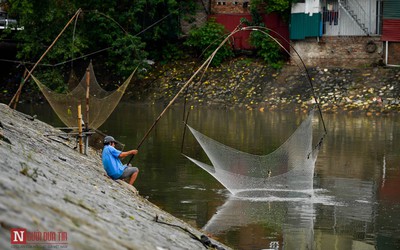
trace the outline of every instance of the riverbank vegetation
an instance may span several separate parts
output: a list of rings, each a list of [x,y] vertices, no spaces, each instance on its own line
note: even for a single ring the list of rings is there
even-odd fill
[[[113,0],[105,1],[95,0],[90,2],[81,0],[69,1],[9,0],[2,3],[2,7],[8,11],[11,16],[17,19],[22,30],[14,33],[8,32],[17,43],[17,51],[15,61],[20,63],[18,68],[5,77],[22,76],[25,67],[29,69],[37,61],[78,9],[82,10],[57,40],[54,46],[45,56],[35,71],[35,75],[51,88],[62,92],[66,90],[65,80],[73,69],[78,75],[82,75],[90,59],[98,69],[98,77],[109,83],[105,88],[114,88],[120,79],[128,76],[135,67],[141,67],[136,77],[145,77],[148,69],[153,62],[164,64],[179,60],[185,60],[189,57],[206,58],[211,54],[229,32],[222,25],[210,20],[200,27],[195,27],[187,34],[183,34],[181,27],[182,21],[189,23],[194,22],[194,15],[199,8],[205,8],[194,1],[180,1],[176,0],[164,1],[151,0],[143,1],[117,1]],[[255,47],[256,55],[264,59],[273,66],[280,65],[279,46],[271,46],[271,42],[267,37],[258,35],[252,38],[251,42]],[[252,24],[257,24],[257,17],[260,13],[276,11],[283,13],[288,12],[291,0],[260,0],[254,2],[250,7],[253,18]],[[223,62],[234,58],[234,52],[229,43],[219,51],[213,62],[213,66],[218,66]],[[12,91],[11,86],[5,86],[6,91]],[[244,24],[249,24],[248,20],[243,20]]]
[[[134,77],[134,83],[128,88],[124,97],[130,101],[168,102],[204,61],[218,46],[228,34],[227,30],[211,18],[202,26],[192,28],[186,35],[181,32],[181,20],[192,22],[198,6],[195,1],[182,1],[172,0],[164,2],[154,0],[136,1],[134,5],[129,1],[68,1],[8,0],[7,11],[16,18],[24,29],[13,34],[18,44],[14,67],[10,67],[0,75],[2,90],[0,97],[1,102],[8,102],[16,91],[22,79],[25,68],[30,69],[43,53],[78,9],[82,10],[68,27],[36,69],[34,73],[45,85],[60,92],[66,91],[70,72],[74,71],[78,78],[83,76],[89,61],[93,62],[95,74],[100,84],[107,90],[113,90],[123,82],[135,67],[140,66]],[[250,42],[254,48],[252,52],[234,51],[228,42],[219,50],[206,74],[194,80],[195,86],[186,95],[192,103],[242,107],[254,109],[275,108],[291,103],[305,106],[313,104],[309,82],[304,82],[304,69],[294,68],[288,61],[278,44],[267,35],[260,32],[252,32]],[[399,100],[396,94],[400,91],[393,82],[399,81],[399,70],[386,70],[371,67],[363,69],[334,69],[308,68],[318,95],[323,99],[321,104],[329,110],[371,110],[371,104],[378,113],[398,111]],[[241,19],[242,26],[262,26],[261,13],[279,12],[284,16],[288,13],[291,0],[255,0],[250,7],[252,20]],[[44,101],[43,96],[33,82],[29,81],[23,88],[22,101],[39,102]]]

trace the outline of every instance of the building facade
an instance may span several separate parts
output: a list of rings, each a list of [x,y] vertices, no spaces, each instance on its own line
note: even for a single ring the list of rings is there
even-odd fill
[[[290,37],[292,44],[304,58],[303,58],[307,65],[314,66],[336,66],[340,67],[353,66],[365,66],[377,64],[382,64],[385,51],[381,38],[383,23],[383,10],[384,2],[381,0],[304,0],[292,6],[290,29]]]
[[[210,18],[214,18],[219,23],[225,26],[225,27],[230,33],[239,25],[242,18],[252,21],[252,17],[250,13],[250,7],[251,1],[247,0],[211,0],[210,5]],[[261,16],[263,24],[269,29],[274,30],[270,34],[280,41],[280,42],[285,49],[290,50],[289,33],[289,23],[276,13],[272,13],[270,14],[262,14]],[[233,35],[233,46],[235,50],[252,50],[252,47],[249,42],[250,31],[243,31]]]
[[[400,0],[385,0],[383,7],[383,18],[382,39],[384,46],[384,56],[385,64],[391,66],[400,66]]]
[[[400,0],[299,0],[296,4],[292,4],[290,20],[285,20],[279,15],[275,13],[261,16],[266,27],[273,30],[279,34],[282,45],[291,50],[292,58],[296,56],[295,50],[299,53],[306,65],[314,67],[318,66],[325,67],[368,66],[377,65],[400,66]],[[239,25],[242,18],[251,21],[252,17],[250,13],[251,0],[197,0],[199,7],[199,13],[196,18],[198,20],[196,26],[200,26],[209,18],[215,18],[217,22],[223,24],[228,31],[232,31]],[[241,32],[234,35],[233,40],[234,50],[252,50],[249,40],[250,32]]]

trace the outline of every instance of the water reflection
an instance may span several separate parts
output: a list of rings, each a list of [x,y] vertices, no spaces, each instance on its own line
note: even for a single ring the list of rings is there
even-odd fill
[[[234,234],[236,240],[235,245],[239,249],[254,249],[281,248],[285,245],[285,249],[311,249],[313,244],[313,227],[315,214],[313,204],[309,198],[297,199],[290,198],[264,197],[241,198],[232,196],[219,208],[216,213],[207,223],[202,229],[218,237],[232,237]]]
[[[375,200],[376,186],[373,182],[339,178],[335,178],[325,182],[327,189],[316,189],[307,196],[295,194],[282,196],[277,196],[265,193],[253,194],[246,197],[230,196],[205,225],[203,229],[213,235],[232,241],[231,236],[235,233],[235,245],[240,249],[262,249],[279,246],[285,249],[337,249],[339,243],[341,249],[374,249]],[[244,229],[256,227],[256,231],[249,231]],[[338,242],[332,245],[332,240]],[[349,235],[354,237],[348,239]]]

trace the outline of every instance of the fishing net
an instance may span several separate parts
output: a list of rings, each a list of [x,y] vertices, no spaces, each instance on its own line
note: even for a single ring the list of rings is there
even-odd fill
[[[73,85],[77,86],[71,91],[64,94],[57,93],[51,90],[43,84],[36,78],[32,74],[32,77],[50,104],[53,109],[64,124],[69,127],[77,127],[77,121],[78,113],[77,108],[80,103],[82,106],[83,121],[88,122],[89,128],[96,129],[102,125],[111,114],[118,104],[131,80],[135,72],[134,70],[129,77],[125,81],[117,90],[109,92],[103,89],[98,83],[94,73],[92,63],[90,63],[87,71],[79,83],[77,77],[72,74],[68,83],[69,86]],[[89,82],[89,115],[86,114],[86,102],[87,82]]]
[[[255,190],[265,191],[263,190],[282,192],[286,195],[290,195],[294,192],[301,190],[301,193],[306,193],[313,189],[313,182],[314,168],[319,148],[322,142],[323,136],[315,148],[313,145],[313,124],[314,110],[312,110],[308,116],[288,139],[277,149],[273,152],[267,155],[255,155],[239,151],[216,141],[204,135],[188,125],[187,126],[208,157],[212,165],[204,163],[185,155],[184,156],[209,173],[215,178],[233,194],[241,193],[245,192],[247,196]],[[318,100],[315,94],[311,78],[303,61],[298,53],[290,44],[290,42],[274,31],[265,27],[257,26],[247,26],[240,25],[226,37],[203,64],[187,82],[184,87],[202,70],[206,71],[211,62],[218,51],[232,36],[238,32],[249,31],[256,31],[260,32],[278,45],[285,52],[290,56],[293,63],[299,66],[300,71],[310,85],[310,89],[316,105],[320,114],[320,119],[326,135],[326,130]],[[293,49],[293,54],[282,45],[281,42],[285,42]],[[269,32],[276,35],[280,38],[279,40],[270,35]],[[292,58],[294,54],[299,58]]]
[[[313,129],[312,120],[314,113],[313,109],[308,116],[288,139],[277,149],[273,152],[267,155],[255,155],[239,151],[216,141],[204,135],[188,125],[189,129],[205,152],[213,166],[211,166],[185,155],[191,161],[208,172],[232,193],[234,194],[245,191],[256,190],[287,191],[312,190],[313,184],[314,165],[316,160],[318,149],[312,146],[313,141],[312,136]]]

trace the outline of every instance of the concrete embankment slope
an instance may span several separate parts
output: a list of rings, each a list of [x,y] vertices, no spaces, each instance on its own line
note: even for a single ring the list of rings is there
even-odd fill
[[[60,131],[40,121],[13,110],[0,103],[0,249],[11,249],[16,246],[11,244],[11,230],[17,228],[26,229],[28,233],[38,232],[43,238],[28,237],[28,245],[46,248],[67,246],[67,249],[158,249],[206,249],[201,242],[192,238],[188,230],[199,238],[203,233],[158,208],[136,193],[134,188],[121,181],[114,181],[104,176],[99,153],[91,149],[87,156],[79,154],[74,148],[76,143],[57,135]],[[43,245],[43,239],[45,233],[56,237],[50,240],[53,245]],[[175,227],[155,222],[156,215],[162,221],[183,227]],[[211,240],[218,245],[227,249],[229,248]]]

